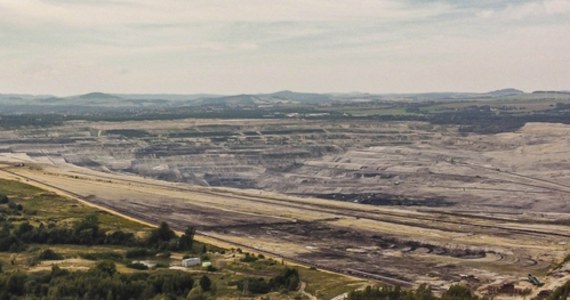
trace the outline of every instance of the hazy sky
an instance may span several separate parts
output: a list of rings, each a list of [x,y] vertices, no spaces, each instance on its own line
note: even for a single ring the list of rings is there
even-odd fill
[[[570,0],[517,1],[465,0],[334,0],[16,0],[0,0],[0,93],[17,92],[68,95],[94,91],[152,93],[250,93],[283,90],[326,92],[366,91],[371,92],[482,91],[511,87],[531,91],[537,89],[570,89]]]

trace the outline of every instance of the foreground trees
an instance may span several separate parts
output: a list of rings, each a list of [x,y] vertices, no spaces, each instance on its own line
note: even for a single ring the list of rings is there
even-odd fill
[[[287,268],[278,275],[272,278],[268,281],[262,278],[251,278],[253,277],[246,278],[238,282],[238,290],[246,290],[251,293],[258,294],[264,294],[273,291],[288,292],[293,291],[298,289],[300,285],[300,278],[299,274],[297,270],[292,268]]]
[[[178,238],[175,233],[169,226],[166,222],[162,222],[158,228],[154,229],[144,243],[149,248],[161,251],[169,250],[172,251],[188,251],[192,249],[195,232],[195,228],[191,227],[187,227],[183,235]]]
[[[150,273],[119,274],[113,262],[103,262],[86,272],[70,272],[54,266],[49,273],[30,274],[22,273],[0,274],[0,299],[10,299],[17,297],[51,299],[151,299],[157,296],[166,299],[174,299],[186,296],[193,287],[194,281],[191,275],[185,272],[167,270]]]
[[[396,300],[400,299],[413,300],[434,300],[438,299],[447,300],[475,300],[480,298],[474,295],[472,291],[468,288],[460,285],[454,285],[447,291],[444,294],[441,298],[434,296],[430,288],[425,285],[421,285],[415,290],[404,290],[398,287],[391,287],[387,286],[383,287],[371,287],[369,286],[365,289],[361,291],[356,291],[350,292],[347,299],[350,300]]]
[[[192,250],[195,231],[194,227],[188,227],[183,235],[178,237],[165,221],[157,228],[151,231],[150,235],[145,239],[138,239],[131,233],[120,231],[107,232],[100,227],[98,219],[96,215],[92,215],[70,226],[62,226],[51,223],[47,224],[41,223],[37,226],[33,226],[27,221],[15,224],[11,222],[9,218],[0,219],[0,252],[19,252],[23,251],[27,248],[27,244],[62,244],[85,245],[117,245],[133,247],[142,247],[146,248],[147,253],[159,251],[188,251]]]

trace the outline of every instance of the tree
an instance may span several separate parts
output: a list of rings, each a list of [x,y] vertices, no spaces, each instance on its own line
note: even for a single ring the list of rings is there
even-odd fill
[[[299,274],[297,270],[293,268],[288,268],[284,270],[278,275],[270,280],[270,284],[273,289],[283,289],[287,291],[290,291],[298,289],[300,282]]]
[[[9,202],[9,198],[4,194],[0,194],[0,204],[5,204]]]
[[[104,261],[102,262],[101,262],[96,265],[95,270],[101,273],[111,276],[117,272],[116,267],[116,265],[112,262],[108,261]]]
[[[457,285],[453,285],[443,294],[442,299],[448,300],[463,299],[471,299],[475,298],[472,291],[467,287],[462,285],[456,284]]]
[[[166,222],[162,222],[157,229],[153,230],[147,240],[147,244],[155,249],[159,249],[164,250],[169,248],[169,243],[171,240],[176,238],[176,234],[169,226]]]
[[[204,275],[200,278],[199,283],[199,284],[203,291],[209,291],[211,287],[212,283],[210,279],[205,275]]]
[[[27,275],[24,273],[14,273],[8,277],[6,285],[6,288],[9,293],[17,296],[24,295],[25,291],[25,283],[27,279]]]
[[[188,226],[185,231],[183,235],[179,238],[178,245],[179,250],[188,251],[192,249],[193,243],[193,239],[196,231],[194,227]]]

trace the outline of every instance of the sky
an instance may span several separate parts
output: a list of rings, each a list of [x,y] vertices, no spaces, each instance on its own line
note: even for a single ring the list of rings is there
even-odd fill
[[[282,90],[313,92],[370,92],[375,93],[457,91],[487,91],[510,87],[525,90],[570,90],[570,0],[524,0],[518,1],[488,0],[125,0],[0,0],[0,93],[18,93],[70,95],[97,91],[119,93],[170,93],[179,94],[202,93],[228,94],[272,92]]]

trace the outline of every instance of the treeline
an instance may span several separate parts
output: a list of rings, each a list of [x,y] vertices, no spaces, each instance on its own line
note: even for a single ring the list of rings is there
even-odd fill
[[[541,122],[570,123],[570,114],[567,110],[568,104],[558,103],[553,109],[537,112],[524,113],[518,112],[513,113],[503,111],[499,113],[494,112],[489,105],[469,106],[457,111],[431,112],[422,111],[423,104],[408,104],[402,107],[410,114],[379,115],[361,116],[351,116],[328,110],[320,110],[314,107],[287,108],[279,107],[271,109],[264,109],[252,107],[234,107],[230,105],[165,107],[159,109],[153,108],[129,108],[97,109],[91,108],[84,110],[43,114],[41,112],[15,115],[9,114],[0,115],[0,128],[7,129],[12,129],[24,127],[47,127],[60,125],[67,121],[77,120],[94,121],[109,121],[113,122],[155,120],[171,120],[191,118],[219,118],[223,119],[236,118],[285,118],[287,113],[329,113],[327,115],[312,117],[312,119],[333,120],[348,120],[403,121],[423,121],[435,124],[442,124],[459,125],[462,132],[470,132],[488,134],[513,131],[518,129],[528,122]],[[146,133],[134,130],[114,132],[126,137],[141,138],[145,137]]]
[[[121,231],[106,232],[100,228],[96,215],[92,215],[70,227],[60,227],[53,223],[48,224],[47,226],[42,223],[38,226],[33,226],[27,221],[14,226],[8,221],[3,221],[0,230],[0,251],[18,252],[26,250],[28,244],[62,244],[85,245],[119,245],[131,247],[145,247],[149,253],[160,251],[188,251],[192,250],[193,241],[195,230],[190,226],[182,236],[178,237],[172,229],[166,223],[162,223],[157,229],[152,230],[146,239],[136,239],[133,234]]]
[[[5,129],[15,129],[23,127],[50,127],[60,125],[68,118],[64,116],[56,114],[19,114],[17,115],[0,115],[0,128]]]
[[[242,279],[238,283],[238,290],[245,290],[250,293],[257,294],[264,294],[268,293],[272,291],[287,292],[297,290],[300,284],[300,278],[299,274],[297,270],[292,268],[287,268],[278,275],[268,280],[261,278],[256,278],[250,277]]]
[[[427,285],[421,285],[415,290],[404,290],[398,287],[392,287],[388,286],[380,287],[367,287],[363,290],[357,291],[353,291],[348,294],[347,300],[397,300],[401,299],[406,300],[471,300],[488,299],[486,298],[481,298],[474,294],[472,290],[465,286],[459,285],[453,285],[440,297],[435,296]],[[570,296],[570,280],[563,285],[554,290],[545,300],[567,300]]]
[[[138,239],[131,233],[120,231],[105,231],[100,226],[97,215],[91,215],[71,226],[63,226],[52,223],[45,224],[41,222],[37,227],[26,221],[15,224],[9,216],[16,215],[18,220],[23,212],[23,205],[12,202],[7,196],[0,194],[0,251],[18,252],[25,251],[28,244],[62,244],[85,245],[119,245],[133,247],[143,247],[152,251],[188,251],[192,249],[195,231],[194,227],[188,227],[183,235],[178,237],[168,224],[163,222],[159,227],[151,231],[147,238]]]
[[[425,285],[421,285],[415,290],[405,290],[398,287],[392,287],[388,286],[380,287],[367,287],[363,290],[359,291],[353,291],[348,294],[347,300],[396,300],[398,299],[409,300],[477,300],[482,298],[477,296],[467,287],[460,285],[453,285],[440,297],[435,296],[429,286]]]
[[[71,227],[62,227],[52,223],[46,225],[42,223],[38,226],[34,226],[26,221],[14,226],[9,221],[5,221],[0,232],[0,251],[20,252],[26,250],[26,244],[63,244],[86,245],[120,245],[131,246],[137,244],[133,234],[120,231],[116,231],[108,233],[101,229],[96,215],[92,215],[76,223]]]
[[[23,298],[28,299],[32,298],[45,299],[103,299],[107,300],[124,299],[152,299],[158,296],[161,299],[171,299],[186,298],[187,294],[193,289],[194,280],[189,273],[180,271],[164,270],[152,272],[140,272],[129,274],[121,274],[117,272],[116,267],[112,262],[101,262],[86,272],[80,271],[72,272],[53,266],[51,272],[43,273],[22,273],[0,274],[0,299],[18,299]],[[203,285],[207,285],[210,279],[201,279]]]

